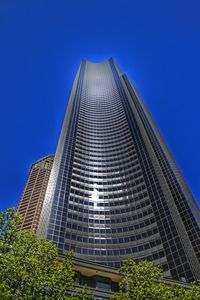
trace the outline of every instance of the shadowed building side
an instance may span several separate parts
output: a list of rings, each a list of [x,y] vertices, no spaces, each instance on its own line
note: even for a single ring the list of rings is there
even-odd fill
[[[40,216],[45,195],[54,158],[54,156],[50,155],[35,162],[32,166],[21,198],[18,207],[17,211],[22,217],[22,222],[19,230],[26,230],[32,229],[37,230],[38,225]]]

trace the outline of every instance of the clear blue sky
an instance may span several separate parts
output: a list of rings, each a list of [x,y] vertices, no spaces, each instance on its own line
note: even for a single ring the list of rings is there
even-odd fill
[[[199,16],[200,6],[200,1],[168,0],[105,0],[75,0],[71,1],[67,0],[0,0],[0,97],[1,101],[0,118],[0,162],[1,166],[0,179],[0,210],[17,205],[25,184],[31,163],[43,156],[54,153],[59,135],[70,91],[76,71],[81,60],[101,61],[112,56],[137,87],[161,131],[196,199],[200,204],[200,20]]]

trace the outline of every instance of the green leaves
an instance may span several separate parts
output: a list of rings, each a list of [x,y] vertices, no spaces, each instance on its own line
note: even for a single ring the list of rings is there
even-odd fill
[[[84,289],[78,292],[78,298],[73,298],[77,295],[69,296],[74,288],[74,273],[72,260],[73,254],[72,252],[68,252],[63,260],[58,260],[58,252],[55,244],[51,241],[44,239],[38,239],[34,231],[18,231],[20,219],[18,215],[14,214],[14,209],[9,209],[8,211],[4,212],[0,215],[0,230],[1,234],[0,247],[0,299],[7,300],[15,299],[19,300],[23,299],[40,300],[68,300],[66,299],[92,300],[93,298],[89,291],[89,290]]]
[[[136,264],[133,259],[127,259],[122,262],[122,266],[119,270],[123,277],[120,283],[120,292],[113,294],[112,300],[150,300],[188,300],[200,300],[200,287],[196,284],[192,285],[192,289],[186,289],[179,285],[174,285],[166,284],[163,282],[159,283],[158,280],[163,280],[161,268],[155,265],[151,262],[146,261],[142,261]]]
[[[127,280],[131,285],[135,285],[134,286],[138,284],[138,282],[143,283],[144,281],[146,285],[152,284],[151,283],[153,279],[161,279],[162,277],[162,272],[160,268],[156,266],[151,262],[146,261],[142,261],[138,264],[135,263],[133,259],[127,259],[122,262],[122,266],[120,269],[120,273],[124,274],[124,278],[120,284],[121,289],[126,288],[126,286]]]
[[[4,282],[0,287],[0,295],[5,299],[11,299],[7,291],[9,290],[15,299],[67,299],[67,291],[72,290],[74,282],[74,274],[71,254],[66,257],[61,263],[57,260],[58,254],[56,246],[50,241],[43,239],[39,240],[34,232],[25,231],[23,232],[17,232],[15,238],[9,251],[0,256],[0,282]]]
[[[72,298],[74,300],[93,300],[94,298],[92,293],[88,287],[86,286],[85,286],[77,292],[76,293]]]
[[[21,221],[21,218],[18,213],[17,215],[15,212],[15,208],[10,208],[0,213],[0,254],[5,252],[9,251],[10,248],[17,232],[17,230]]]

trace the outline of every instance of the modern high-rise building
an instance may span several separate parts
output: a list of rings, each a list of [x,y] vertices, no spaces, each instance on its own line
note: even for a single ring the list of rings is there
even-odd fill
[[[101,63],[82,62],[76,75],[56,152],[37,231],[38,235],[53,240],[57,245],[61,257],[66,250],[73,249],[79,258],[114,267],[118,267],[123,258],[134,257],[137,261],[145,259],[153,261],[163,267],[164,275],[176,279],[189,280],[200,279],[200,218],[199,209],[190,192],[156,126],[144,105],[140,96],[125,74],[118,67],[112,59]]]
[[[53,162],[54,156],[50,155],[37,161],[32,165],[25,187],[21,198],[19,204],[17,211],[22,216],[22,222],[19,229],[23,230],[27,229],[32,229],[37,230],[38,225],[42,208],[45,195]]]

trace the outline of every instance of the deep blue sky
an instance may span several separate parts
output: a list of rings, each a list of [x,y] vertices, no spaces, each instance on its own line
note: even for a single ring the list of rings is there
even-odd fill
[[[133,82],[143,97],[146,104],[154,118],[175,158],[195,197],[200,204],[200,20],[199,16],[200,6],[200,1],[168,0],[114,0],[69,1],[35,0],[0,0],[0,97],[1,101],[0,120],[0,162],[1,166],[0,179],[0,210],[12,206],[17,206],[21,194],[32,162],[48,154],[54,153],[59,135],[69,95],[75,74],[81,60],[101,61],[112,56]]]

